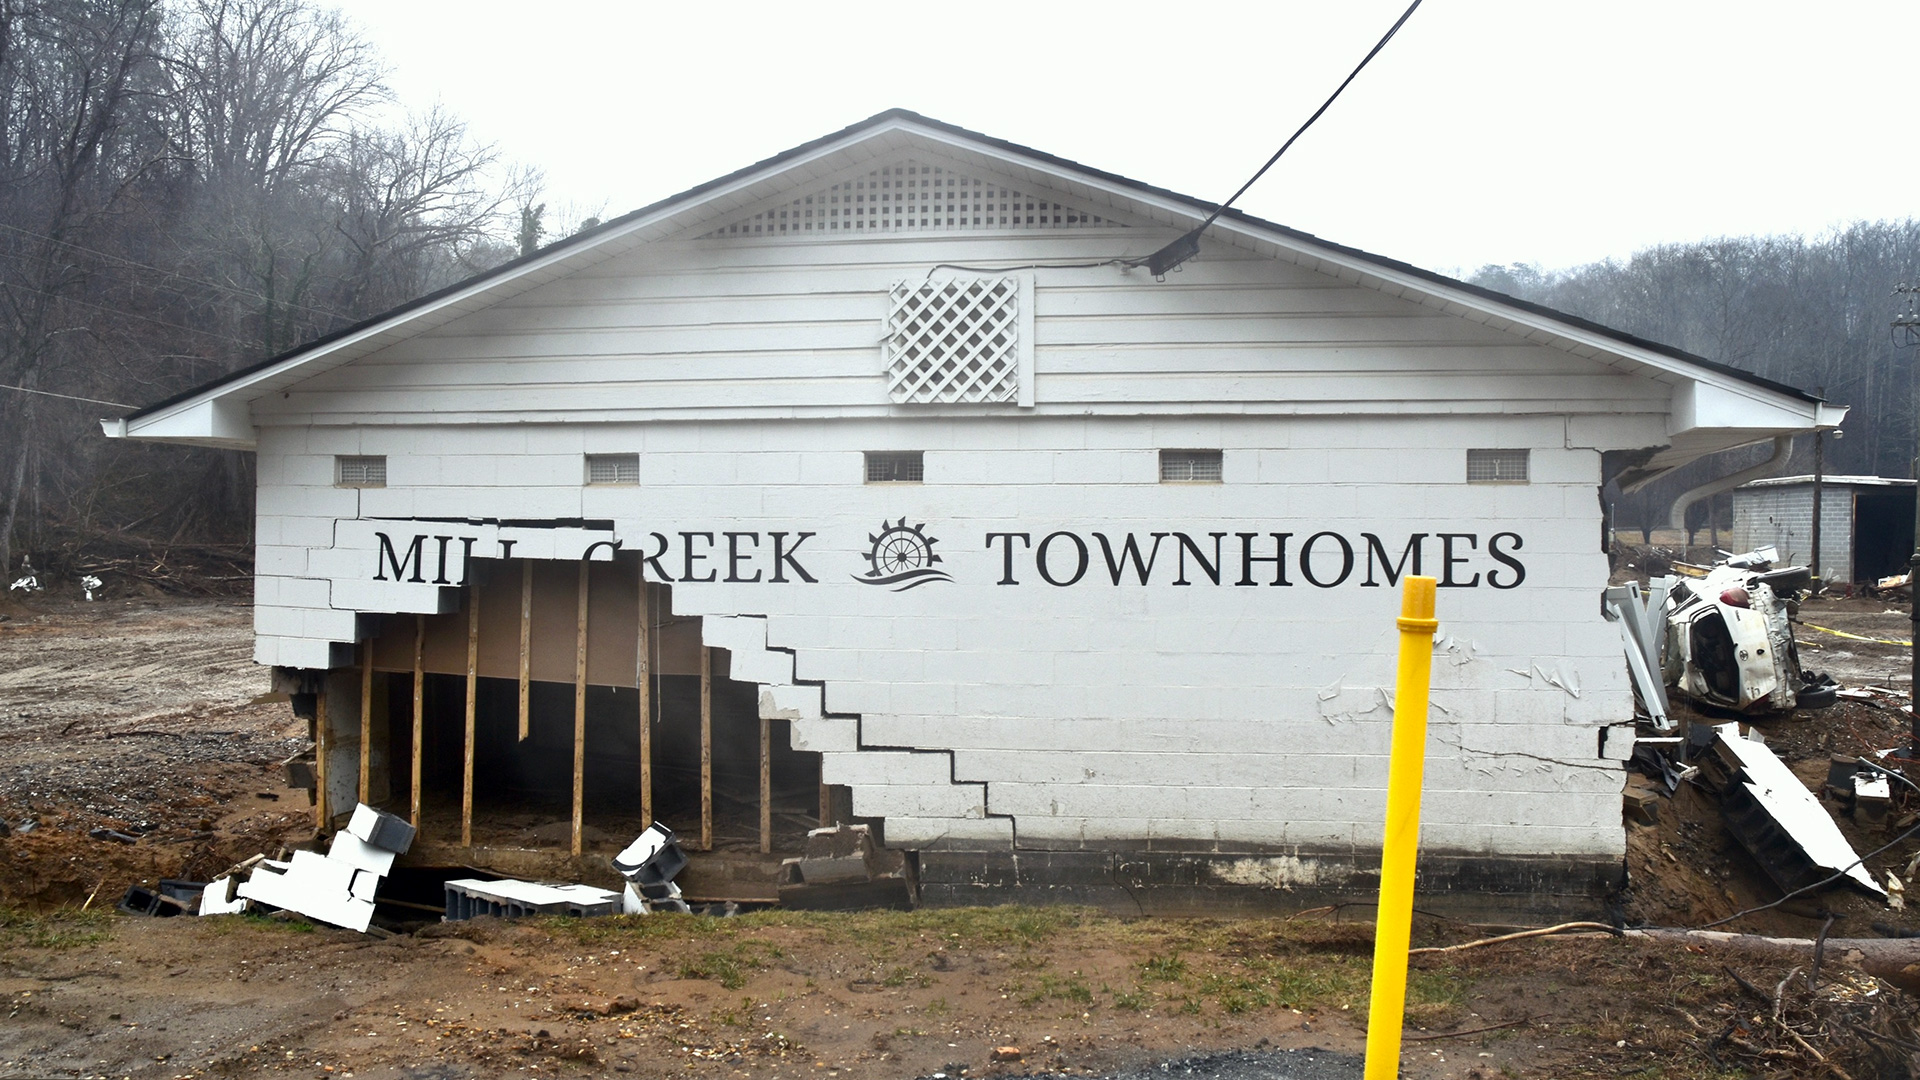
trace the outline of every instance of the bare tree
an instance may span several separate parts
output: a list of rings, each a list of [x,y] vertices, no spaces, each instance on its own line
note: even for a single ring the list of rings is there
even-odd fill
[[[0,309],[0,383],[21,388],[0,403],[0,568],[11,567],[13,532],[38,436],[38,401],[30,392],[53,380],[59,366],[76,355],[71,339],[87,334],[87,315],[73,303],[89,278],[93,232],[151,160],[137,148],[121,144],[144,67],[152,64],[158,19],[155,0],[0,0],[0,134],[5,135],[0,167]]]

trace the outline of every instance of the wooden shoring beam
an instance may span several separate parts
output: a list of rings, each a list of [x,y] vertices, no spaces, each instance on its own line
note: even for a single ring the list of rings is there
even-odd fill
[[[583,558],[579,564],[578,587],[578,610],[574,712],[572,793],[571,854],[578,856],[583,852],[584,772],[586,724],[587,654],[590,562]]]
[[[636,684],[638,692],[639,752],[640,760],[640,798],[644,829],[654,822],[652,780],[651,607],[643,562],[639,593],[639,610],[636,667]]]
[[[772,720],[763,718],[759,721],[759,807],[760,811],[759,832],[760,849],[762,853],[770,853],[772,849],[772,793],[771,770],[771,740]]]
[[[823,781],[819,786],[819,827],[828,828],[834,826],[832,807],[832,794],[830,785]]]
[[[423,697],[424,665],[425,614],[416,615],[416,630],[412,683],[412,720],[411,789],[411,823],[417,831],[421,824],[424,729],[424,701]]]
[[[713,846],[712,734],[712,649],[703,645],[701,649],[700,672],[700,787],[701,809],[701,850],[711,851]]]
[[[372,720],[371,715],[373,676],[373,655],[374,639],[370,636],[362,646],[360,681],[359,726],[360,731],[358,796],[361,803],[371,804],[371,762]]]
[[[523,572],[520,619],[518,705],[518,738],[523,743],[530,735],[530,663],[531,617],[533,590],[533,564],[531,559],[523,561]]]
[[[327,691],[324,672],[315,707],[315,747],[316,751],[315,774],[316,787],[315,796],[316,827],[324,831],[330,824],[328,801],[328,760],[331,750],[331,740],[329,728]]]
[[[468,586],[469,617],[465,703],[464,758],[462,801],[462,847],[472,847],[472,820],[474,788],[477,670],[480,621],[479,607],[480,593],[477,586]]]

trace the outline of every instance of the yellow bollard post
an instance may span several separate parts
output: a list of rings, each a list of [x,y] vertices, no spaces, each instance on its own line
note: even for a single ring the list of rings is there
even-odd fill
[[[1397,621],[1400,642],[1390,757],[1388,792],[1373,967],[1364,1080],[1395,1080],[1401,1048],[1431,674],[1433,637],[1435,633],[1435,578],[1409,575],[1404,584],[1402,613]]]

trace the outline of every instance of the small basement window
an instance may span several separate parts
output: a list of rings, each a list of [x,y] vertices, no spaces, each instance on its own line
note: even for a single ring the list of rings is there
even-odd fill
[[[921,483],[924,478],[923,451],[908,451],[904,452],[865,452],[865,482],[870,483]]]
[[[586,458],[586,484],[591,485],[637,485],[639,481],[638,454],[588,454]]]
[[[1529,479],[1529,449],[1468,449],[1466,479],[1470,483],[1527,483]]]
[[[343,456],[336,456],[336,485],[343,487],[385,487],[387,478],[385,456]]]
[[[1222,483],[1222,450],[1162,450],[1159,457],[1160,467],[1160,482],[1165,483]]]

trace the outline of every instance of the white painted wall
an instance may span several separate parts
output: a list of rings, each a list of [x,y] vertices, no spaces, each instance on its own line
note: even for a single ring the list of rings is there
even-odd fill
[[[608,517],[627,549],[657,550],[656,532],[672,541],[664,577],[686,577],[681,531],[760,533],[738,575],[760,583],[673,581],[678,612],[707,616],[709,644],[735,649],[734,671],[776,687],[820,681],[826,711],[859,719],[814,720],[806,689],[780,690],[800,748],[825,752],[825,780],[852,786],[856,814],[886,816],[890,843],[1074,846],[1145,837],[1174,846],[1245,845],[1345,849],[1375,844],[1382,814],[1398,594],[1377,570],[1369,588],[1363,533],[1379,535],[1397,559],[1411,533],[1476,535],[1453,577],[1478,587],[1441,589],[1424,835],[1429,849],[1514,854],[1619,852],[1619,764],[1600,757],[1598,728],[1632,717],[1617,638],[1592,602],[1607,573],[1599,547],[1598,450],[1565,448],[1560,418],[1003,418],[909,422],[870,420],[525,426],[266,427],[261,440],[259,660],[298,666],[324,665],[330,641],[351,641],[353,613],[334,602],[379,562],[366,541],[335,549],[336,519],[412,517]],[[951,578],[898,593],[862,584],[870,534],[901,517],[925,526]],[[1145,587],[1130,566],[1116,587],[1096,537],[1227,533],[1220,586],[1187,560],[1187,586],[1175,585],[1181,549],[1167,539]],[[1026,532],[1035,544],[1054,531],[1072,531],[1090,546],[1087,575],[1073,586],[1049,586],[1017,543],[1013,585],[1004,585],[1005,551],[987,532]],[[1361,548],[1354,573],[1336,587],[1316,588],[1298,570],[1299,544],[1325,530]],[[1532,483],[1494,486],[1464,483],[1467,448],[1531,445]],[[1217,485],[1160,485],[1155,447],[1221,447],[1226,481]],[[923,485],[863,484],[863,449],[925,449]],[[1239,532],[1259,533],[1258,555],[1272,554],[1271,532],[1292,532],[1290,586],[1271,586],[1272,564],[1256,564],[1254,587],[1240,587]],[[639,487],[582,487],[583,452],[638,452]],[[388,488],[329,487],[334,453],[387,454]],[[812,532],[795,557],[818,581],[770,582],[769,534]],[[1489,536],[1517,532],[1526,579],[1514,589],[1488,588],[1486,574],[1515,575],[1485,554]],[[1071,576],[1075,550],[1064,538],[1051,547],[1056,580]],[[727,577],[724,538],[695,572]],[[1322,540],[1318,576],[1337,576],[1337,542]],[[1423,571],[1441,574],[1439,540],[1427,539]],[[436,589],[422,585],[415,606],[387,610],[433,610]]]

